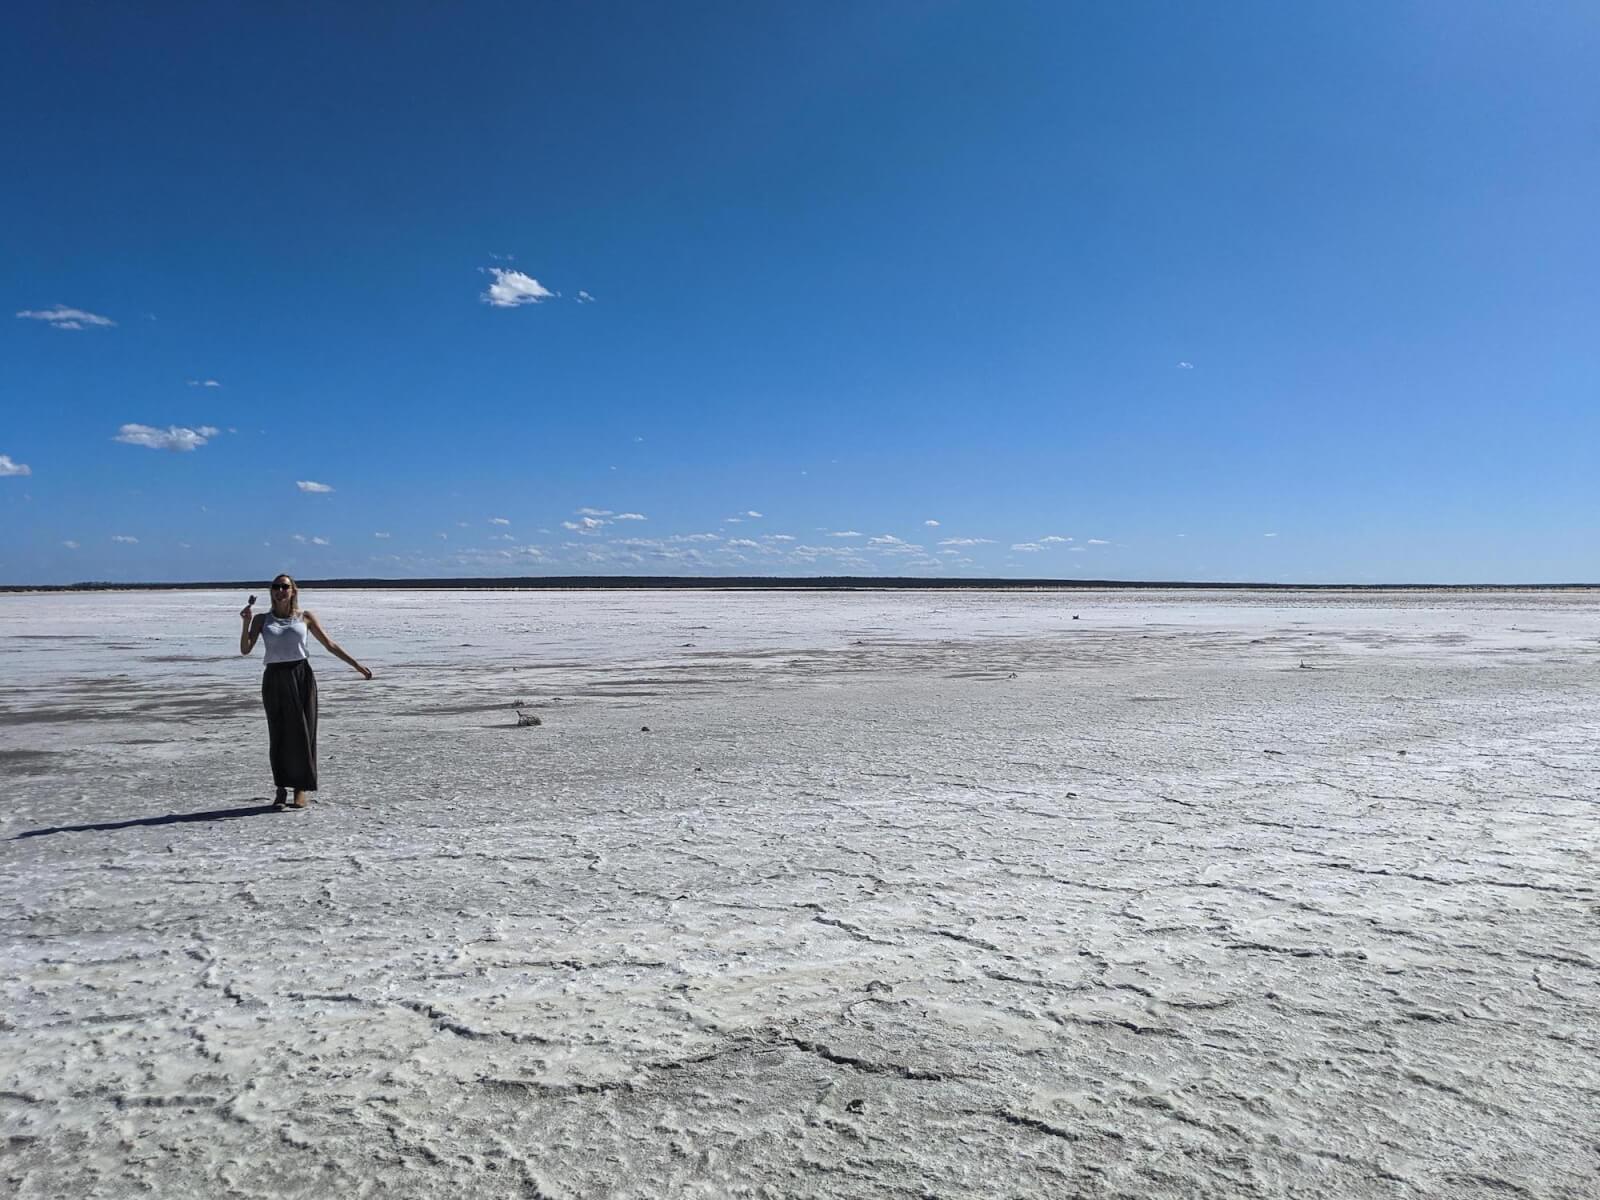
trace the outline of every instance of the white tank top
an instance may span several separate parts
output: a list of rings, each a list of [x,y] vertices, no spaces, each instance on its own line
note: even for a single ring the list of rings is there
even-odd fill
[[[307,626],[302,618],[280,618],[268,613],[262,625],[261,636],[264,643],[266,664],[297,661],[307,659]]]

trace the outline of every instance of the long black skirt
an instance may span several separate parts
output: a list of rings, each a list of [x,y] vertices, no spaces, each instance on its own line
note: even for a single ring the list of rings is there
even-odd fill
[[[316,682],[310,663],[303,660],[270,664],[265,668],[262,685],[262,697],[269,728],[269,757],[275,786],[294,790],[317,791],[317,753],[316,748],[318,709]]]

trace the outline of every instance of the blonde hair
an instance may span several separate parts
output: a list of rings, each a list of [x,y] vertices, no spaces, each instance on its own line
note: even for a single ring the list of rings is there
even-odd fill
[[[298,582],[287,573],[280,573],[272,578],[274,583],[281,579],[288,580],[291,586],[289,597],[289,618],[297,618],[300,614]],[[269,611],[275,614],[277,609],[269,584]]]

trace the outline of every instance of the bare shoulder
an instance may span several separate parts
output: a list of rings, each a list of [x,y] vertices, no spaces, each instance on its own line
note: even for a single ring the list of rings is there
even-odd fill
[[[300,616],[309,627],[318,627],[320,624],[315,614],[310,610],[302,610]]]

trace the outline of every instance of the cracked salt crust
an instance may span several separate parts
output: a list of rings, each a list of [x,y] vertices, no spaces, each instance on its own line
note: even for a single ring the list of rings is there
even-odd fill
[[[1600,949],[1595,782],[1600,732],[1600,600],[1592,593],[863,593],[328,593],[306,600],[377,675],[370,685],[321,655],[323,792],[310,814],[254,814],[269,794],[256,661],[231,654],[239,597],[208,594],[0,596],[1,917],[7,964],[0,1015],[0,1177],[11,1194],[1042,1196],[1595,1196],[1600,1131]],[[515,703],[545,723],[517,729]]]

